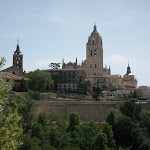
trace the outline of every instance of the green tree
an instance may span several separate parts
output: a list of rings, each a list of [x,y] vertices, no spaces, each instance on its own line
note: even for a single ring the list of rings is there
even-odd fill
[[[34,137],[33,138],[28,135],[23,134],[20,138],[20,140],[24,143],[21,145],[20,146],[18,149],[19,150],[41,150],[39,146],[40,142],[40,140],[38,138]]]
[[[39,123],[34,123],[32,127],[32,137],[36,137],[41,140],[43,140],[44,136],[44,131],[43,126]]]
[[[36,100],[40,100],[41,96],[40,97],[40,93],[41,92],[37,91],[28,90],[28,97],[29,95],[32,99]]]
[[[115,124],[116,124],[117,120],[117,113],[115,109],[110,109],[110,110],[107,117],[106,121],[110,126],[111,124],[113,128]]]
[[[38,70],[36,70],[32,72],[29,72],[27,76],[30,80],[29,81],[29,89],[36,91],[38,91],[42,92],[46,90],[49,90],[51,86],[52,84],[53,86],[53,80],[51,78],[50,74],[47,72],[42,71]]]
[[[94,97],[97,102],[99,96],[102,92],[103,88],[101,86],[97,86],[97,87],[93,89],[93,99]]]
[[[100,130],[99,126],[95,123],[94,122],[90,122],[88,123],[84,123],[80,125],[76,126],[75,130],[72,133],[72,144],[76,146],[77,147],[78,147],[83,150],[88,150],[93,148],[94,140],[95,140],[95,136],[97,136],[97,134]]]
[[[19,89],[19,92],[27,92],[28,90],[28,81],[23,78],[22,78]]]
[[[107,137],[105,133],[100,132],[100,134],[99,132],[95,139],[94,148],[94,150],[109,150],[108,146],[107,145],[108,141],[107,143]]]
[[[132,132],[135,128],[134,122],[130,119],[132,118],[126,117],[128,116],[121,115],[118,120],[116,124],[115,123],[114,132],[114,137],[118,146],[121,146],[125,148],[129,147],[133,145],[133,136]]]
[[[140,125],[143,129],[143,130],[149,139],[150,137],[150,112],[142,112],[140,115]]]
[[[38,123],[40,123],[44,128],[47,124],[47,117],[46,113],[42,112],[41,112],[38,117]]]
[[[75,130],[75,127],[79,125],[80,125],[81,122],[79,114],[75,112],[71,112],[69,115],[69,130],[71,131]]]
[[[86,81],[83,81],[79,83],[79,87],[82,93],[87,94],[88,94],[90,86],[90,81],[88,80],[84,80]]]
[[[5,107],[5,111],[6,109],[5,113],[2,108],[3,108],[4,103],[4,99],[8,96],[8,94],[11,90],[11,83],[5,82],[4,81],[3,76],[1,73],[0,85],[1,83],[0,90],[0,149],[2,150],[6,150],[10,149],[12,150],[16,150],[20,144],[19,140],[18,142],[18,137],[20,136],[22,132],[22,128],[20,127],[19,126],[19,122],[21,118],[18,114],[17,108],[13,110],[13,109],[9,107]],[[3,58],[1,58],[0,63],[0,68],[4,65],[5,61],[5,59]]]
[[[58,149],[64,149],[68,147],[70,147],[70,138],[68,133],[66,132],[62,132],[55,126],[50,126],[50,127],[47,133],[46,134],[46,139],[48,139],[50,145]]]
[[[103,125],[102,123],[102,129],[103,133],[105,133],[107,137],[107,140],[108,144],[107,145],[109,149],[113,150],[115,148],[116,144],[115,140],[114,139],[114,134],[112,130],[112,125],[111,127],[108,123],[104,123]]]
[[[142,94],[141,90],[135,90],[132,95],[134,96],[132,97],[137,99],[141,97],[142,95]]]
[[[141,104],[134,103],[136,102],[133,100],[128,100],[124,102],[120,105],[120,109],[121,113],[133,119],[137,119],[135,120],[139,119],[139,118],[141,111]]]

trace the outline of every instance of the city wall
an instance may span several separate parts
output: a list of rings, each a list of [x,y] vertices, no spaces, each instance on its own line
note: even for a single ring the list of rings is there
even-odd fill
[[[75,112],[79,113],[80,116],[82,121],[86,122],[90,121],[101,122],[105,121],[107,117],[108,111],[112,108],[119,110],[119,108],[120,102],[83,102],[71,102],[67,101],[63,102],[59,101],[38,101],[32,109],[32,112],[36,115],[37,115],[41,112],[45,112],[47,114],[54,113],[58,114],[62,114],[66,116],[68,116],[70,112]],[[142,109],[147,111],[150,110],[150,103],[142,104]]]

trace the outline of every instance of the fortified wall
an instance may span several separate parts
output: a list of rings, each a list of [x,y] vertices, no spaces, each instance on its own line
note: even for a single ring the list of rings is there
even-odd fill
[[[33,112],[36,116],[37,115],[41,112],[45,112],[47,114],[54,113],[58,114],[62,114],[66,116],[68,116],[70,112],[75,112],[79,113],[80,116],[82,121],[87,122],[92,121],[97,122],[101,122],[106,121],[107,115],[109,110],[112,108],[119,110],[119,106],[121,102],[98,102],[80,101],[74,101],[76,102],[70,101],[44,101],[40,100],[42,101],[38,101],[32,109],[32,114]],[[146,111],[150,110],[150,103],[148,102],[142,104],[142,109],[146,110]]]

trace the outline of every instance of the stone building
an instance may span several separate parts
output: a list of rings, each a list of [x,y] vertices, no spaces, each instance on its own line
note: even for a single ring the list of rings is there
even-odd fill
[[[116,89],[123,90],[131,90],[135,89],[137,85],[137,81],[131,73],[130,67],[128,66],[127,70],[127,74],[122,77],[121,75],[111,75],[111,70],[110,65],[108,69],[107,66],[103,67],[103,47],[102,38],[98,32],[97,33],[97,28],[95,24],[93,31],[89,37],[86,46],[86,59],[79,64],[78,65],[77,57],[75,62],[64,63],[64,58],[62,61],[62,69],[55,69],[57,70],[51,69],[47,70],[51,75],[54,80],[55,75],[56,73],[58,77],[57,82],[59,92],[60,91],[67,91],[71,90],[75,91],[78,90],[78,86],[77,86],[80,81],[89,80],[90,80],[91,84],[91,90],[93,90],[93,88],[98,86],[102,86],[104,90],[108,90],[110,89],[110,85],[115,87]],[[70,80],[72,77],[68,74],[73,74],[71,73],[75,72],[75,76],[74,80]],[[78,80],[81,78],[83,80]],[[81,73],[82,74],[84,75],[82,77]],[[62,78],[60,77],[63,76]]]
[[[137,80],[136,80],[134,75],[131,73],[131,69],[128,63],[127,71],[125,75],[123,77],[123,84],[126,90],[127,89],[134,90],[136,87],[137,89]]]
[[[63,91],[78,91],[79,89],[78,87],[79,83],[85,80],[85,70],[83,69],[47,69],[49,70],[45,70],[45,71],[50,73],[52,78],[55,82],[54,85],[54,89],[62,92]]]
[[[86,74],[86,78],[91,77],[96,75],[97,76],[102,76],[103,74],[103,48],[102,39],[98,32],[97,33],[97,29],[95,25],[93,31],[89,37],[88,39],[88,43],[86,45],[86,66],[85,70]]]
[[[0,71],[2,72],[8,72],[14,74],[18,76],[22,76],[23,74],[23,55],[20,50],[19,44],[18,42],[16,49],[16,50],[13,55],[13,66],[10,67],[3,70]]]

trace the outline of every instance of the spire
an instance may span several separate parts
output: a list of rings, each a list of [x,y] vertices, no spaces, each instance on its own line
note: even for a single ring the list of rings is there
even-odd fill
[[[94,28],[94,30],[92,30],[97,32],[97,28],[95,23]]]
[[[109,70],[112,70],[110,68],[110,64],[109,66]]]
[[[131,73],[131,70],[129,64],[129,60],[128,62],[127,72],[126,75],[127,75]]]
[[[76,58],[76,65],[77,63],[77,56]]]
[[[17,41],[16,52],[15,50],[14,54],[20,54],[21,53],[19,45],[19,37]]]

